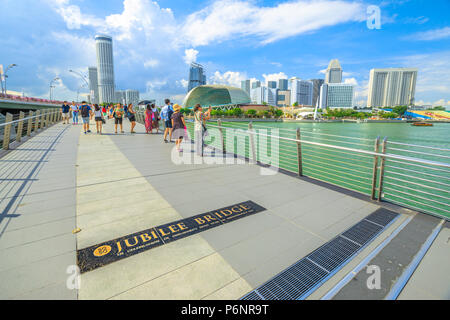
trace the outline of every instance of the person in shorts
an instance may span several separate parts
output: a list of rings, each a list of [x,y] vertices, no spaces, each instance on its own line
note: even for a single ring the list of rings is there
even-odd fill
[[[115,127],[115,132],[117,135],[117,129],[118,125],[120,125],[121,131],[121,133],[124,133],[123,128],[123,119],[124,111],[123,107],[120,103],[118,104],[117,104],[115,109],[114,109]]]
[[[90,117],[92,113],[91,107],[84,101],[83,100],[81,108],[80,109],[81,117],[82,115],[84,133],[90,133],[89,125]]]
[[[70,111],[70,107],[66,100],[63,104],[62,107],[62,112],[63,124],[69,124]]]
[[[96,121],[97,134],[102,134],[103,115],[103,114],[102,110],[97,103],[96,105],[95,103],[94,107],[95,123]]]
[[[136,125],[136,118],[134,109],[132,104],[129,104],[127,110],[127,114],[128,118],[131,123],[131,133],[137,133],[134,130],[134,129]]]
[[[180,147],[182,141],[184,136],[186,125],[185,126],[185,121],[183,115],[180,111],[181,111],[181,106],[177,105],[176,103],[173,107],[174,113],[173,113],[171,118],[172,130],[175,135],[176,142],[176,148],[178,152],[182,152],[183,151]]]
[[[168,144],[167,136],[169,133],[169,141],[172,142],[172,130],[171,115],[173,114],[173,110],[170,104],[170,100],[166,98],[165,102],[165,106],[161,109],[161,119],[163,120],[164,124],[164,142]]]

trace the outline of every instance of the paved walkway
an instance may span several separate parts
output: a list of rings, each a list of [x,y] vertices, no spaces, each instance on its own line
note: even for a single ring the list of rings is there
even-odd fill
[[[0,206],[0,298],[95,299],[238,299],[379,208],[376,204],[322,186],[281,174],[260,176],[260,167],[252,165],[192,164],[174,164],[170,158],[175,144],[163,144],[161,135],[145,135],[143,125],[136,126],[137,134],[113,134],[112,120],[108,120],[103,135],[82,133],[80,126],[58,124],[46,130],[0,159]],[[82,274],[80,290],[68,290],[67,283],[71,273],[66,270],[76,263],[76,249],[81,249],[156,226],[249,200],[253,201],[267,210],[162,246],[146,251]],[[129,124],[126,119],[124,128],[129,133]],[[71,233],[77,227],[82,230],[76,234]],[[186,154],[190,146],[185,143]]]

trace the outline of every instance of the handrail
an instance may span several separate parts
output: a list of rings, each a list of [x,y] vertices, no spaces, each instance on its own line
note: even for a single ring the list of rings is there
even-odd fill
[[[300,139],[301,140],[291,138],[287,138],[273,135],[269,135],[257,132],[255,132],[252,134],[280,139],[280,140],[291,141],[297,143],[302,143],[324,147],[334,149],[342,150],[347,151],[364,154],[372,156],[385,157],[385,158],[394,159],[413,162],[431,165],[441,167],[450,168],[450,164],[446,163],[428,160],[399,155],[375,152],[373,151],[362,150],[353,148],[332,145],[304,140]],[[208,125],[212,127],[219,128],[218,126]]]
[[[21,119],[15,120],[8,122],[2,123],[1,122],[0,127],[15,123],[21,122],[27,120],[39,117],[41,117],[48,114],[52,114],[59,111],[52,111],[54,112],[50,112],[37,115]]]

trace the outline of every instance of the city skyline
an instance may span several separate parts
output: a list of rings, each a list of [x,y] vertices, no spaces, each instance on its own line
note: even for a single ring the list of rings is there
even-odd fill
[[[26,4],[9,0],[2,0],[2,4],[12,15],[6,15],[0,24],[4,29],[13,30],[0,41],[1,46],[9,49],[0,52],[0,64],[16,63],[20,66],[9,73],[8,89],[39,97],[48,97],[48,81],[57,76],[61,77],[54,90],[55,98],[74,98],[81,80],[68,73],[69,68],[84,73],[87,68],[95,65],[95,34],[107,34],[113,37],[116,88],[134,88],[140,91],[143,99],[157,99],[159,103],[165,96],[180,103],[187,91],[189,66],[193,61],[202,64],[206,71],[207,83],[240,86],[240,81],[248,79],[261,79],[263,83],[296,77],[306,80],[324,78],[329,61],[336,58],[344,67],[342,82],[355,85],[355,104],[363,106],[367,103],[370,69],[417,67],[419,71],[417,81],[416,104],[450,105],[450,83],[449,74],[450,47],[445,14],[450,8],[448,1],[436,1],[432,9],[422,5],[424,1],[376,1],[371,5],[378,5],[381,11],[381,29],[371,29],[366,25],[368,4],[364,1],[312,1],[309,7],[305,1],[229,1],[225,0],[207,1],[158,1],[140,0],[91,2],[76,0],[54,1],[39,1]],[[219,14],[226,7],[238,9],[236,16]],[[267,23],[261,26],[258,16],[262,11],[267,12]]]

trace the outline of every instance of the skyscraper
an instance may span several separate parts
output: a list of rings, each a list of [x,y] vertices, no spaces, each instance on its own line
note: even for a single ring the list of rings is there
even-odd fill
[[[115,90],[115,96],[113,101],[110,102],[113,102],[118,103],[125,104],[127,103],[126,96],[126,92],[121,90]]]
[[[253,89],[261,87],[261,82],[258,80],[257,80],[251,83],[251,89]]]
[[[352,85],[341,83],[331,83],[329,84],[325,84],[322,86],[323,90],[322,94],[325,95],[320,97],[321,102],[319,107],[323,109],[327,107],[332,108],[353,108],[354,86]],[[325,100],[327,105],[324,107]]]
[[[98,72],[97,67],[90,67],[88,68],[89,82],[89,87],[90,91],[91,103],[97,104],[99,103],[99,99],[98,80]]]
[[[338,60],[336,59],[335,59],[330,62],[328,67],[326,71],[325,83],[341,83],[342,81],[342,69],[340,64]]]
[[[268,81],[267,84],[268,88],[277,88],[277,82],[275,81]]]
[[[372,69],[370,72],[370,76],[368,98],[367,107],[393,107],[401,105],[414,105],[416,84],[417,79],[418,69],[412,68],[389,68],[387,69]]]
[[[315,106],[318,100],[320,93],[320,89],[321,87],[324,83],[324,79],[312,79],[308,81],[311,81],[313,84],[313,91],[312,102],[313,106]]]
[[[250,97],[251,81],[249,80],[244,80],[242,81],[241,82],[241,89],[245,91]]]
[[[104,103],[113,102],[115,98],[115,88],[114,73],[113,52],[112,39],[110,36],[102,35],[96,35],[95,38],[96,44],[97,64],[98,80],[99,102]]]
[[[307,105],[312,106],[313,87],[313,83],[311,81],[307,81],[294,77],[289,80],[289,88],[291,92],[291,103],[294,104],[296,103],[300,105]]]
[[[279,79],[278,84],[278,89],[284,91],[288,90],[288,79]]]
[[[189,75],[188,92],[189,92],[194,88],[201,85],[206,85],[206,77],[204,73],[204,69],[202,65],[195,63],[191,63],[190,68]]]
[[[139,91],[135,90],[127,90],[125,91],[126,103],[128,104],[132,103],[134,107],[138,107],[137,106],[139,102]]]

